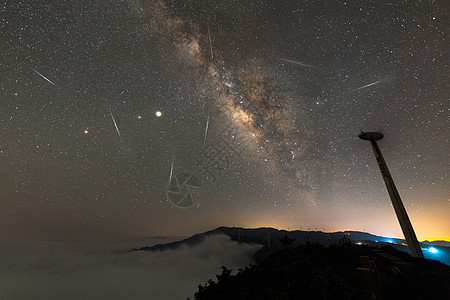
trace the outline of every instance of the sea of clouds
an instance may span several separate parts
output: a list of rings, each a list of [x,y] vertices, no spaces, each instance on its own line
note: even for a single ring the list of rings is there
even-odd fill
[[[199,284],[203,284],[209,279],[215,279],[215,275],[220,273],[223,265],[234,270],[249,265],[252,255],[259,249],[258,245],[239,244],[225,235],[213,235],[194,247],[184,246],[177,249],[156,252],[144,251],[129,251],[133,248],[159,243],[163,240],[149,239],[125,243],[110,243],[96,244],[88,243],[78,244],[56,243],[26,243],[0,244],[0,299],[128,299],[186,299],[196,292]]]

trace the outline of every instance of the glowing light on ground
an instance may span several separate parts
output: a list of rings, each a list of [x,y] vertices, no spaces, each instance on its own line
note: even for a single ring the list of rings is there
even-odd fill
[[[437,253],[438,251],[436,248],[432,247],[431,247],[427,250],[432,253]]]
[[[158,117],[161,117],[162,116],[162,112],[160,111],[156,111],[155,115]]]

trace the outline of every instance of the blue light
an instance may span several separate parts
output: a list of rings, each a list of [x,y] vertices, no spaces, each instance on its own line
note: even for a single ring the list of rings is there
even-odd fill
[[[432,253],[437,253],[438,251],[436,248],[432,247],[431,247],[427,250]]]

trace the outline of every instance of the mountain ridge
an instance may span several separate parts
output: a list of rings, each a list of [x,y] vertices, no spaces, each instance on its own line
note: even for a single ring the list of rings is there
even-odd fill
[[[188,246],[192,247],[202,242],[209,236],[219,234],[224,234],[230,237],[231,239],[240,243],[256,244],[264,246],[254,254],[254,259],[259,262],[272,253],[282,248],[282,243],[279,241],[286,235],[295,240],[293,244],[294,247],[307,244],[320,244],[326,246],[337,244],[344,236],[354,243],[380,247],[385,245],[389,245],[398,250],[409,253],[405,240],[381,236],[359,231],[341,231],[335,232],[311,231],[296,230],[292,231],[281,230],[268,227],[253,228],[231,227],[221,226],[212,230],[196,234],[188,238],[164,244],[159,244],[132,249],[132,251],[158,251],[173,250],[183,246]],[[431,242],[425,241],[420,243],[424,252],[425,258],[438,260],[450,266],[450,242]],[[432,252],[426,251],[432,247],[436,252]]]

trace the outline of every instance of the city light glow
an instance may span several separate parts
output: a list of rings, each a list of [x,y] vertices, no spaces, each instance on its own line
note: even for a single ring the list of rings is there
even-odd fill
[[[432,247],[431,247],[427,250],[432,253],[437,253],[438,251],[436,248]]]

